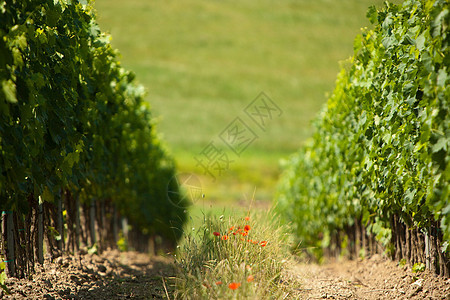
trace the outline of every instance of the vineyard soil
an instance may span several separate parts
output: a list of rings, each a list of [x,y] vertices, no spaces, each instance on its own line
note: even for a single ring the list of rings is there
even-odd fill
[[[62,257],[57,259],[52,263],[47,261],[43,268],[39,269],[32,280],[18,279],[7,279],[7,286],[10,290],[11,295],[0,292],[0,299],[167,299],[165,287],[172,300],[170,279],[174,274],[173,262],[169,258],[157,256],[151,257],[147,255],[134,252],[121,253],[117,251],[111,251],[100,255],[86,255],[71,257]],[[360,261],[349,261],[329,262],[322,265],[306,263],[296,263],[287,270],[300,284],[297,295],[289,295],[286,299],[432,299],[450,299],[450,280],[435,276],[426,271],[421,273],[413,273],[409,267],[399,267],[397,263],[376,256],[372,258]]]
[[[383,258],[379,256],[373,256],[372,258],[358,261],[347,261],[349,260],[329,262],[323,265],[309,264],[302,263],[293,266],[291,272],[297,276],[301,284],[300,299],[365,299],[370,300],[387,299],[450,299],[450,278],[446,278],[436,276],[427,271],[419,273],[413,273],[408,266],[401,267],[395,262]]]
[[[170,294],[170,285],[166,282],[167,278],[174,275],[173,263],[171,259],[159,256],[152,256],[135,252],[107,251],[100,256],[96,255],[67,256],[59,257],[53,262],[46,260],[43,268],[38,269],[32,280],[9,278],[6,284],[11,293],[7,295],[0,290],[0,299],[134,299],[166,299],[165,285]]]

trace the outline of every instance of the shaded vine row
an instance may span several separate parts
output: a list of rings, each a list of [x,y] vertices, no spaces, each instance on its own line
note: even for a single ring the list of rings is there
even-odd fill
[[[32,266],[35,259],[42,260],[42,249],[33,254],[34,250],[42,248],[43,235],[48,235],[49,248],[73,250],[81,235],[84,241],[88,240],[86,231],[80,232],[80,218],[96,220],[91,231],[101,235],[91,239],[90,245],[104,241],[121,218],[126,218],[133,231],[146,236],[158,235],[173,244],[181,235],[181,228],[186,218],[181,198],[177,207],[168,202],[167,186],[175,172],[174,162],[157,135],[149,106],[144,100],[144,88],[136,83],[134,74],[122,68],[118,58],[118,52],[111,47],[110,36],[100,31],[93,8],[88,1],[56,0],[38,1],[34,0],[0,1],[0,208],[3,220],[2,255],[10,268],[24,264],[8,259],[14,244],[17,259],[28,260]],[[7,242],[12,233],[16,242]],[[22,275],[30,272],[22,268]],[[170,190],[174,191],[178,188],[171,185]]]

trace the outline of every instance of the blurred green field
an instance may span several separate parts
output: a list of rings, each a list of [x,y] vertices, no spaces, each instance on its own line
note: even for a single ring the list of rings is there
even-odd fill
[[[138,79],[148,90],[148,100],[159,123],[159,129],[176,159],[181,172],[195,172],[200,178],[207,200],[220,206],[250,198],[256,187],[256,199],[263,204],[271,199],[279,171],[279,160],[296,150],[312,132],[310,122],[326,101],[326,93],[332,91],[340,62],[352,54],[353,38],[360,32],[360,28],[370,24],[365,16],[369,5],[382,6],[382,0],[277,0],[222,0],[152,0],[97,0],[95,4],[101,29],[113,35],[112,45],[121,52],[123,66],[135,72]],[[204,174],[194,158],[212,141],[219,141],[218,136],[237,117],[241,117],[258,134],[258,139],[248,147],[240,157],[233,156],[229,171],[214,180],[209,176]],[[265,132],[245,118],[244,108],[263,90],[282,110],[282,116],[271,119]]]

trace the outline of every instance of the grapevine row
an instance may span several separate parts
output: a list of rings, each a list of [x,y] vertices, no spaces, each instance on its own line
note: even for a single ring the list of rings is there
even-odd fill
[[[354,56],[344,63],[337,79],[335,89],[315,123],[316,131],[311,140],[287,161],[278,192],[278,205],[286,219],[293,222],[302,245],[321,255],[323,249],[329,247],[352,252],[356,255],[367,255],[369,250],[378,251],[374,245],[380,242],[393,258],[407,260],[414,264],[424,264],[438,274],[449,276],[450,225],[449,164],[450,133],[449,110],[450,88],[449,22],[450,16],[448,0],[407,0],[401,6],[387,2],[382,10],[370,8],[367,15],[374,26],[373,30],[366,30],[354,40]]]
[[[4,225],[3,250],[8,247],[6,229],[9,223],[20,227],[15,237],[24,241],[15,243],[21,247],[21,243],[30,242],[40,217],[45,224],[43,231],[64,241],[64,228],[60,217],[64,210],[64,220],[68,222],[69,232],[75,228],[79,207],[85,207],[85,217],[89,219],[89,207],[97,207],[97,226],[120,215],[127,218],[134,230],[149,235],[159,235],[173,242],[182,234],[179,230],[184,222],[185,216],[183,209],[171,205],[167,199],[167,185],[175,171],[175,166],[156,133],[149,106],[144,100],[144,89],[136,83],[134,74],[122,68],[118,59],[118,52],[111,47],[110,36],[100,31],[95,19],[95,12],[88,1],[50,0],[0,1],[0,208],[3,213]],[[32,260],[33,253],[27,253],[25,259]],[[6,254],[2,253],[4,259],[8,261]],[[178,187],[169,187],[173,192]]]

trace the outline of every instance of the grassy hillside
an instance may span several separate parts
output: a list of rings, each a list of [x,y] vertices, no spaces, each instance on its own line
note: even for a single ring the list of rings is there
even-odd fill
[[[95,4],[101,28],[112,33],[114,46],[122,52],[124,65],[135,72],[148,91],[148,98],[159,121],[159,131],[163,133],[182,171],[198,173],[209,199],[236,200],[245,194],[250,198],[255,186],[257,191],[256,198],[266,200],[271,198],[273,185],[278,175],[278,159],[297,149],[310,134],[311,128],[309,124],[326,100],[326,93],[332,90],[339,66],[338,62],[351,56],[354,36],[369,23],[365,16],[367,7],[374,4],[381,5],[382,1],[368,0],[343,0],[339,1],[321,0],[282,0],[278,1],[232,0],[219,1],[201,0],[170,1],[116,0],[97,0]],[[203,175],[194,158],[213,140],[220,146],[219,134],[238,116],[259,136],[240,157],[228,152],[231,161],[230,171],[215,180]],[[263,90],[282,110],[281,116],[273,118],[267,125],[266,131],[262,131],[246,115],[243,110]]]

